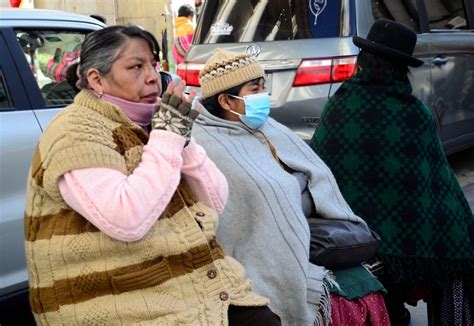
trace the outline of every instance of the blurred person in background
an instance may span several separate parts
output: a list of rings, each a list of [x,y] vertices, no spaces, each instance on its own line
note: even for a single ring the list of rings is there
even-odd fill
[[[195,9],[190,5],[186,4],[181,6],[178,10],[178,15],[175,19],[175,29],[174,42],[172,48],[172,52],[175,63],[177,65],[183,62],[184,57],[189,49],[191,45],[194,34],[195,28],[193,23],[193,19],[195,14]]]
[[[195,9],[190,5],[187,4],[180,6],[178,10],[178,14],[174,21],[175,25],[175,37],[179,37],[188,35],[193,34],[195,29],[194,25],[193,20],[195,13]]]

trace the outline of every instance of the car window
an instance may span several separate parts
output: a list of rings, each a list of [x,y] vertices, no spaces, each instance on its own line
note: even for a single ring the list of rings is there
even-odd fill
[[[43,30],[29,30],[17,29],[16,36],[39,87],[45,102],[46,106],[63,106],[72,103],[75,93],[71,86],[66,82],[66,72],[68,67],[79,61],[80,50],[80,46],[83,41],[85,36],[85,32],[77,31]]]
[[[352,25],[354,21],[351,17],[354,12],[354,0],[275,0],[269,1],[247,0],[207,0],[195,36],[194,43],[206,44],[219,43],[269,41],[331,37],[352,35],[354,29]]]
[[[468,29],[462,0],[425,0],[425,4],[428,17],[428,21],[430,30],[449,29]],[[385,18],[397,21],[405,25],[410,27],[419,33],[420,31],[419,20],[416,5],[416,0],[371,0],[374,19]]]
[[[13,105],[11,105],[11,100],[10,95],[7,88],[6,83],[4,76],[3,70],[0,68],[0,110],[4,108],[9,108]]]
[[[418,19],[418,15],[415,4],[414,5],[415,0],[413,2],[408,0],[371,0],[373,14],[375,19],[385,18],[396,21],[407,26],[411,28],[417,32],[420,32],[419,22]]]
[[[467,23],[464,9],[462,0],[426,0],[426,7],[428,15],[429,23],[430,30],[443,29],[467,29]]]

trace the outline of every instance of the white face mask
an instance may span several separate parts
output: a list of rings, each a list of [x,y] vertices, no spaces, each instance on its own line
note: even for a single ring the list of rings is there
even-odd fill
[[[245,105],[245,116],[237,112],[231,110],[229,111],[239,116],[240,119],[244,124],[253,129],[256,129],[260,127],[267,121],[270,111],[270,100],[268,92],[261,93],[249,95],[242,97],[228,94],[229,96],[243,100]]]

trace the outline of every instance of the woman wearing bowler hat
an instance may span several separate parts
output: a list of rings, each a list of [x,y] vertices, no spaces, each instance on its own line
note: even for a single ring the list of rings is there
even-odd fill
[[[344,82],[335,94],[330,98],[323,111],[320,124],[311,141],[310,145],[332,170],[346,200],[355,213],[363,218],[383,238],[377,257],[385,265],[380,277],[389,292],[386,298],[392,325],[406,325],[410,318],[403,301],[417,305],[416,301],[422,298],[429,300],[430,319],[433,324],[454,325],[472,325],[474,253],[474,220],[472,212],[460,186],[448,163],[429,108],[411,94],[412,88],[408,77],[409,67],[419,67],[424,63],[412,55],[417,37],[411,29],[390,20],[381,19],[375,22],[366,39],[354,36],[353,41],[361,50],[357,60],[356,74]]]

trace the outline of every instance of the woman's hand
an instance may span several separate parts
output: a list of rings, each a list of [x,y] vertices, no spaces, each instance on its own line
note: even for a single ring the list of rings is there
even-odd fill
[[[152,118],[152,128],[170,131],[181,135],[186,138],[186,146],[189,142],[193,123],[199,113],[197,110],[192,110],[191,105],[196,93],[193,89],[190,95],[186,98],[183,92],[186,83],[182,80],[177,87],[172,80],[167,88],[161,99],[161,102],[158,109],[154,114]]]

